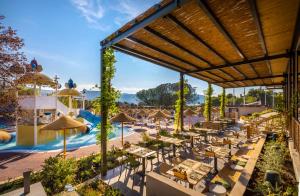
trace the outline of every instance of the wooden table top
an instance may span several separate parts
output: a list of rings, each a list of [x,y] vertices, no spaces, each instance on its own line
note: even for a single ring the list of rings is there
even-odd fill
[[[155,139],[163,142],[172,144],[177,145],[179,145],[183,142],[185,141],[177,138],[175,138],[163,136],[158,137],[160,138],[152,137],[152,139]]]
[[[199,183],[203,178],[204,177],[211,171],[213,167],[205,163],[204,163],[190,159],[187,159],[185,160],[179,164],[174,166],[174,167],[167,171],[168,174],[176,177],[174,174],[173,170],[176,169],[181,169],[187,173],[187,180],[190,184],[195,185]]]
[[[135,145],[131,145],[129,148],[125,148],[124,151],[128,153],[136,156],[141,158],[145,158],[152,155],[156,153],[157,152],[150,149]]]
[[[217,157],[221,157],[223,158],[229,154],[230,150],[230,149],[224,147],[214,146],[210,146],[206,148],[206,150],[211,151],[213,151]]]
[[[190,159],[186,159],[181,163],[177,165],[176,165],[168,171],[167,172],[169,175],[177,177],[174,174],[173,170],[176,169],[181,169],[181,170],[186,172],[187,174],[187,180],[190,184],[195,185],[199,183],[203,178],[204,177],[211,171],[213,167],[205,163],[201,163],[201,162]]]
[[[207,128],[193,128],[192,130],[199,133],[217,133],[219,130]]]
[[[184,131],[177,133],[184,136],[188,136],[195,137],[200,136],[200,134],[198,133],[193,132],[189,131]]]

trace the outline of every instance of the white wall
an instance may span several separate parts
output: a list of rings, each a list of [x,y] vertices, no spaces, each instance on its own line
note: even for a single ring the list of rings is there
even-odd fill
[[[56,109],[56,97],[54,96],[37,96],[36,99],[36,108],[39,109]],[[32,96],[20,96],[18,100],[19,106],[22,108],[20,109],[29,110],[33,110],[34,108],[34,97]],[[58,100],[57,101],[57,110],[64,114],[68,114],[68,107],[66,106]]]

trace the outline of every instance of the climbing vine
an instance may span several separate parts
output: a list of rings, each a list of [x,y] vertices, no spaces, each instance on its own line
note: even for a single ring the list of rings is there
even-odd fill
[[[213,89],[210,83],[208,84],[208,88],[205,92],[205,101],[204,112],[204,116],[206,119],[206,121],[211,121],[211,117],[212,103],[212,99]]]
[[[110,123],[109,119],[118,112],[118,107],[117,109],[116,102],[117,100],[120,96],[120,92],[113,87],[112,88],[111,81],[114,77],[116,69],[115,68],[114,64],[116,61],[114,53],[114,49],[109,48],[104,51],[103,58],[103,67],[104,71],[101,73],[105,74],[103,76],[102,82],[101,97],[101,102],[99,106],[103,104],[104,107],[107,111],[107,118],[101,120],[107,120],[104,124],[105,126],[103,131],[102,129],[98,136],[98,141],[101,141],[101,132],[106,131],[107,135],[107,137],[111,131],[112,133],[113,128],[111,123]],[[102,127],[99,124],[98,127]]]
[[[182,101],[181,99],[180,93],[180,89],[176,92],[177,98],[176,102],[175,103],[175,129],[177,133],[180,126],[181,126],[180,121],[180,110],[181,102],[183,101],[183,106],[186,102],[186,96],[187,96],[189,92],[188,83],[187,85],[187,80],[184,80],[184,91],[183,89],[184,96],[183,100]],[[180,85],[180,82],[177,84]]]
[[[222,90],[222,93],[220,99],[220,117],[223,118],[225,117],[225,106],[226,102],[225,98],[226,100],[225,89],[224,87]]]

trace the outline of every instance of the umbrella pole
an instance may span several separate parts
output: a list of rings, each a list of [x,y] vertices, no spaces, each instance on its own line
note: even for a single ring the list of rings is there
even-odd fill
[[[72,99],[70,95],[69,97],[69,115],[71,113],[72,109]]]
[[[161,129],[160,124],[160,120],[158,121],[159,123],[159,129]]]
[[[36,101],[37,97],[35,96],[37,96],[36,89],[36,81],[34,81],[34,145],[37,145],[37,114]]]
[[[121,139],[122,145],[122,148],[124,143],[123,138],[123,122],[121,122],[122,131],[121,135],[122,134],[121,138],[122,137]]]
[[[65,160],[66,157],[66,131],[64,128],[63,132],[64,130],[64,151],[63,154]]]

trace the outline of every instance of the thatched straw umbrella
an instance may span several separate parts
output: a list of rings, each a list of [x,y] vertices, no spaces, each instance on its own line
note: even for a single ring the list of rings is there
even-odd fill
[[[8,132],[4,130],[0,130],[0,142],[5,142],[10,141],[11,137],[11,136]]]
[[[135,112],[135,110],[133,109],[129,109],[125,112],[130,116],[134,116]]]
[[[159,111],[156,112],[150,115],[149,118],[153,118],[157,121],[159,122],[159,128],[160,126],[160,121],[161,119],[165,119],[170,118],[170,116],[166,114],[159,110]]]
[[[81,128],[86,126],[86,125],[80,122],[75,120],[68,116],[62,116],[53,122],[41,128],[41,130],[53,130],[57,131],[59,130],[63,130],[64,134],[64,149],[63,154],[64,152],[64,159],[66,156],[66,130],[68,129]]]
[[[145,110],[141,109],[142,110],[139,110],[138,114],[141,116],[147,116],[148,114]]]
[[[200,115],[203,111],[203,108],[202,107],[198,107],[195,112],[196,112],[198,116],[202,116]]]
[[[135,121],[135,119],[131,117],[124,113],[120,113],[118,114],[112,118],[111,117],[111,122],[114,122],[121,123],[122,132],[121,141],[122,147],[124,143],[123,138],[123,123],[126,122],[131,122]]]
[[[171,112],[169,110],[165,109],[163,109],[162,112],[165,113],[165,114],[170,116],[171,114]]]
[[[72,110],[72,97],[77,96],[81,96],[81,93],[74,88],[76,88],[76,84],[74,83],[72,79],[69,79],[69,80],[65,85],[66,88],[60,91],[59,91],[57,95],[60,96],[65,96],[69,98],[69,114]]]
[[[27,73],[22,76],[17,80],[16,81],[17,84],[33,84],[40,86],[44,86],[44,85],[48,86],[55,87],[56,83],[49,77],[41,73],[37,72],[31,72]]]
[[[191,127],[191,117],[197,114],[197,113],[192,110],[190,108],[184,111],[184,115],[188,117],[189,121],[189,127]]]

